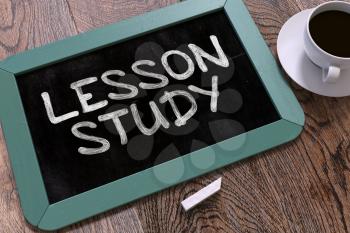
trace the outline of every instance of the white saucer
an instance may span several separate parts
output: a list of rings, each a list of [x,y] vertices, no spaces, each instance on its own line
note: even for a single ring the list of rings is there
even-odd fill
[[[334,97],[341,97],[350,95],[350,69],[346,70],[342,70],[341,78],[335,83],[324,83],[322,80],[322,69],[317,66],[309,60],[304,51],[303,37],[307,19],[311,9],[305,10],[291,17],[283,26],[279,34],[277,41],[277,49],[279,60],[287,74],[298,84],[302,87],[314,93],[325,96]]]

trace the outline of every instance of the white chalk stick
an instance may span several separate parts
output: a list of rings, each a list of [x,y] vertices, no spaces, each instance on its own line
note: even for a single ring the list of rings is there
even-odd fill
[[[194,194],[187,198],[181,202],[182,207],[187,211],[194,207],[205,200],[213,195],[220,190],[221,186],[221,182],[222,178],[220,176],[220,178],[211,183]]]

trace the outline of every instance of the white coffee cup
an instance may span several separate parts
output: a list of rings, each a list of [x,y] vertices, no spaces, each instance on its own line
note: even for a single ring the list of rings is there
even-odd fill
[[[329,83],[333,83],[337,81],[341,74],[342,70],[346,69],[350,69],[350,57],[341,57],[333,55],[327,52],[318,46],[313,39],[310,32],[309,28],[310,20],[317,15],[323,12],[328,11],[334,10],[338,11],[342,11],[350,14],[350,3],[345,2],[341,1],[330,1],[322,4],[313,9],[310,14],[308,18],[304,36],[304,48],[307,55],[312,62],[323,69],[323,82]],[[346,30],[350,30],[350,27]],[[349,45],[350,47],[350,40]]]

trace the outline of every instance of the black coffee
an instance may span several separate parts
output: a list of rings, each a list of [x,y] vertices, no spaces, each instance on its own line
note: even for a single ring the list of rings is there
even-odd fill
[[[321,13],[312,18],[309,24],[309,27],[311,35],[316,44],[325,51],[333,55],[341,57],[350,57],[350,14],[345,12],[339,11],[328,11]]]

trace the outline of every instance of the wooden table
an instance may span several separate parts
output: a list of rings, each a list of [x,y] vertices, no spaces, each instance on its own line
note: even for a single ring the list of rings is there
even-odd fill
[[[172,188],[64,229],[63,232],[216,232],[331,232],[350,232],[350,98],[327,98],[312,94],[291,83],[292,87],[306,114],[306,126],[300,137],[293,142],[262,154],[211,173],[205,176]],[[60,39],[174,3],[177,0],[100,0],[0,0],[0,59],[10,55]],[[301,10],[313,7],[323,1],[317,0],[244,0],[272,52],[276,55],[276,38],[281,27],[288,18]],[[0,134],[0,232],[35,232],[36,230],[26,223],[22,215],[3,137]],[[223,177],[222,191],[199,207],[188,213],[183,211],[179,204],[181,200],[219,176]]]

